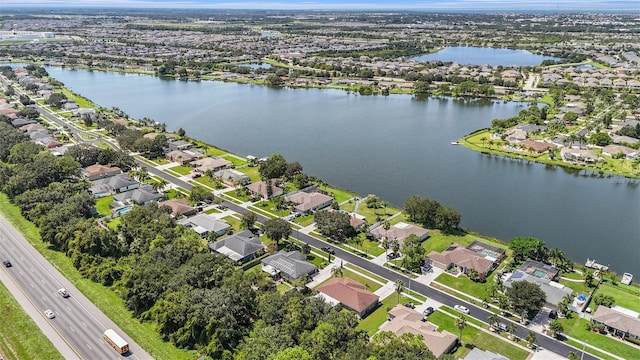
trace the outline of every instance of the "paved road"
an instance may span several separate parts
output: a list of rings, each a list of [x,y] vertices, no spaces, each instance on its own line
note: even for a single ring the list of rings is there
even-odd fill
[[[452,307],[457,304],[463,305],[470,309],[469,316],[487,322],[488,317],[494,314],[474,304],[465,302],[441,291],[412,280],[408,277],[373,263],[368,260],[337,247],[331,246],[335,251],[335,256],[391,281],[402,280],[405,286],[410,289],[439,302]],[[550,337],[536,333],[538,346],[563,356],[567,356],[572,351],[580,354],[582,349],[576,349]],[[188,190],[192,188],[190,184],[140,161],[136,161],[140,165],[146,167],[149,172]],[[314,247],[319,248],[331,245],[294,229],[291,236]],[[247,211],[247,209],[227,201],[223,201],[222,205],[240,214]],[[517,336],[525,339],[530,330],[516,322]],[[256,213],[258,221],[263,223],[268,219],[260,214]],[[594,360],[598,358],[585,353],[583,359]],[[511,320],[501,317],[501,322],[509,324]]]
[[[55,268],[34,248],[27,241],[17,229],[3,217],[0,217],[0,255],[3,259],[11,259],[12,267],[3,269],[9,276],[13,282],[37,310],[36,314],[30,313],[33,317],[39,317],[36,322],[43,323],[39,320],[45,319],[75,353],[75,357],[87,359],[118,359],[123,358],[102,339],[102,333],[108,328],[112,328],[130,343],[131,353],[127,358],[132,359],[151,359],[150,355],[144,351],[85,297]],[[65,299],[56,292],[60,287],[68,290],[71,296]],[[56,317],[48,320],[43,313],[48,308],[55,313]],[[66,358],[65,352],[61,351]]]

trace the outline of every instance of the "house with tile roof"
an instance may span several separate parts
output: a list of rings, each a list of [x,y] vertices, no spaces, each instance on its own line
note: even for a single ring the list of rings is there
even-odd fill
[[[333,197],[317,192],[309,192],[299,191],[294,193],[286,195],[285,198],[285,201],[295,203],[295,210],[302,213],[318,210],[328,206],[333,202]]]
[[[115,167],[104,165],[99,164],[96,164],[85,167],[82,172],[84,176],[87,180],[91,181],[103,178],[114,176],[123,173],[119,167]]]
[[[424,315],[408,307],[398,304],[388,312],[389,317],[389,321],[381,326],[380,331],[389,331],[398,336],[407,333],[417,335],[422,337],[424,342],[432,353],[438,358],[444,354],[453,351],[456,347],[458,343],[457,337],[453,334],[445,330],[438,332],[437,328],[434,324],[424,321]]]
[[[195,214],[198,210],[194,207],[189,204],[188,200],[183,198],[178,199],[171,199],[164,201],[159,202],[158,207],[165,206],[171,209],[171,213],[173,217],[182,216],[180,215],[189,216]]]
[[[316,289],[319,293],[319,296],[329,303],[335,305],[339,303],[346,308],[354,311],[359,318],[364,318],[376,308],[379,304],[379,297],[371,292],[367,290],[365,286],[353,280],[346,278],[339,278],[335,277],[327,281]]]
[[[283,194],[283,189],[277,186],[273,179],[268,181],[272,182],[271,183],[271,196],[269,196],[269,192],[267,188],[267,183],[263,181],[260,181],[247,185],[247,190],[255,197],[264,199],[268,199],[272,197],[278,196]]]
[[[453,244],[440,253],[433,251],[427,255],[427,261],[433,266],[437,267],[446,271],[455,268],[460,272],[468,275],[470,271],[474,270],[483,275],[486,276],[497,266],[498,262],[495,257],[489,257],[475,251],[469,249],[459,244]]]
[[[422,241],[426,240],[429,235],[429,230],[423,228],[418,226],[402,222],[393,225],[387,230],[381,225],[370,231],[371,235],[373,235],[376,239],[380,240],[384,238],[389,239],[396,240],[402,245],[405,238],[412,234],[417,236]]]
[[[233,165],[233,163],[225,159],[217,157],[204,157],[206,158],[199,159],[192,162],[192,164],[195,168],[195,171],[201,174],[205,174],[209,170],[215,172],[224,169]]]

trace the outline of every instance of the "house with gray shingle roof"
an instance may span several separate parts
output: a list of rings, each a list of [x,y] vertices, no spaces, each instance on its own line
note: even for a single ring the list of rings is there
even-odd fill
[[[92,180],[92,185],[91,190],[94,195],[98,193],[119,193],[124,192],[135,189],[140,187],[140,183],[131,178],[127,173],[123,173],[110,177],[93,181]]]
[[[277,253],[266,258],[261,261],[262,265],[262,270],[270,274],[275,277],[281,276],[293,281],[305,275],[310,275],[318,271],[316,266],[306,261],[306,257],[301,253],[297,251],[288,251],[282,250]]]
[[[178,221],[178,223],[191,228],[202,237],[204,238],[208,236],[212,233],[217,237],[225,234],[230,227],[230,225],[225,221],[211,216],[206,214],[199,214],[192,217],[184,219]]]
[[[125,203],[129,203],[134,202],[135,204],[144,205],[162,200],[164,197],[164,195],[154,190],[152,186],[147,184],[145,184],[135,189],[130,191],[123,192],[114,196],[114,201]]]
[[[262,254],[266,248],[259,238],[254,236],[250,231],[247,230],[233,235],[209,245],[212,252],[220,253],[241,264],[256,258]]]
[[[637,317],[633,317],[602,305],[600,305],[591,319],[594,323],[604,324],[607,328],[609,332],[617,336],[627,337],[640,340],[640,321]]]

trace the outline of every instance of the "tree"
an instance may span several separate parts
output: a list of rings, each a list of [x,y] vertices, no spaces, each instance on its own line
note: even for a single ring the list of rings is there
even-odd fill
[[[529,237],[525,238],[517,237],[513,238],[509,244],[509,249],[513,250],[514,257],[516,261],[523,261],[530,257],[539,261],[545,261],[548,257],[548,251],[544,242],[535,238]]]
[[[388,331],[376,333],[372,340],[374,345],[373,354],[369,359],[382,360],[411,360],[415,359],[430,360],[436,359],[434,355],[428,348],[421,336],[409,333],[405,333],[400,336],[396,336],[392,333]]]
[[[585,285],[590,288],[591,288],[595,286],[594,282],[594,278],[593,271],[589,270],[588,270],[585,275]]]
[[[181,126],[177,131],[177,135],[182,138],[184,138],[186,136],[186,132]]]
[[[35,108],[31,107],[26,107],[16,114],[20,117],[24,117],[30,119],[37,119],[40,115],[39,111]]]
[[[594,134],[589,138],[589,143],[599,146],[604,146],[608,145],[612,143],[612,139],[611,138],[608,134],[600,132],[598,132]]]
[[[273,154],[265,161],[260,164],[259,171],[261,178],[266,180],[278,178],[282,177],[285,173],[287,169],[287,163],[285,158],[280,154]]]
[[[353,236],[355,232],[350,222],[350,215],[344,212],[322,210],[316,212],[314,216],[318,231],[323,235],[332,240],[338,242],[343,242],[345,238]]]
[[[459,339],[462,344],[462,333],[463,329],[467,326],[467,321],[464,315],[460,315],[459,317],[455,319],[455,325],[457,329],[458,327],[459,333]]]
[[[402,280],[401,279],[397,279],[395,283],[395,291],[397,294],[397,302],[399,305],[400,301],[400,296],[404,290],[404,284]]]
[[[519,314],[525,314],[525,316],[530,313],[538,313],[546,301],[546,294],[541,289],[539,285],[525,281],[516,281],[506,290],[506,295],[512,308]]]
[[[394,252],[398,252],[400,248],[400,245],[398,241],[394,239],[389,241],[390,245],[390,249]]]
[[[287,348],[268,358],[268,360],[311,360],[313,359],[309,353],[301,346],[294,346],[296,347]]]
[[[343,275],[343,267],[341,266],[333,266],[331,269],[331,275],[334,277],[342,277]]]
[[[567,355],[567,359],[570,360],[580,360],[580,358],[577,354],[576,352],[572,351]]]
[[[549,259],[555,267],[556,266],[561,263],[566,259],[564,253],[561,249],[554,248],[549,251]]]
[[[572,111],[569,111],[564,114],[563,119],[564,122],[570,124],[574,123],[578,118],[578,114]]]
[[[195,203],[202,202],[208,203],[214,200],[214,195],[211,191],[204,187],[199,185],[194,185],[191,190],[189,199],[193,202]]]
[[[499,317],[494,314],[493,314],[489,316],[487,320],[489,324],[492,328],[496,328],[499,321]]]
[[[557,338],[559,334],[563,332],[565,330],[564,329],[561,323],[557,320],[554,320],[549,323],[548,329],[551,331],[554,338]]]
[[[426,249],[421,246],[420,238],[415,234],[411,234],[404,239],[401,251],[404,255],[402,259],[402,266],[413,271],[419,271],[424,262],[426,254]]]
[[[508,334],[509,332],[509,337],[512,338],[516,335],[517,329],[516,325],[514,323],[510,322],[507,328]]]
[[[253,228],[254,225],[257,220],[257,216],[256,214],[248,210],[242,213],[241,222],[241,227],[244,229],[249,229]]]
[[[162,191],[169,183],[168,181],[162,178],[161,178],[159,179],[158,179],[151,184],[153,189],[157,191]]]
[[[496,296],[496,294],[500,293],[501,292],[503,288],[502,284],[497,281],[492,281],[487,284],[487,290],[492,298]]]
[[[533,331],[529,331],[529,332],[526,338],[524,339],[528,342],[528,346],[533,349],[536,341],[536,333]]]
[[[615,305],[615,299],[610,295],[606,295],[602,293],[598,292],[599,293],[594,296],[593,300],[596,305],[602,305],[607,307],[611,307]]]
[[[286,221],[280,218],[274,218],[266,221],[263,225],[263,229],[267,237],[279,244],[279,241],[283,239],[288,239],[292,231],[290,224]]]

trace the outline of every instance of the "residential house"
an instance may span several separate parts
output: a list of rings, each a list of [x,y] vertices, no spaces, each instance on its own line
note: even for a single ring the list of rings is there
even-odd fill
[[[36,121],[31,119],[21,118],[17,118],[13,120],[12,119],[11,123],[15,128],[19,128],[26,125],[32,124],[36,124],[38,122]]]
[[[233,163],[225,159],[217,157],[206,157],[193,162],[193,166],[195,166],[195,171],[201,174],[205,174],[209,170],[214,172],[230,167]]]
[[[602,305],[600,305],[592,316],[591,319],[594,323],[603,324],[607,327],[607,330],[615,336],[626,337],[638,340],[640,340],[640,320],[636,317],[620,312]]]
[[[174,150],[166,154],[166,159],[170,160],[169,161],[178,163],[181,165],[187,164],[193,162],[198,159],[194,154],[181,150]]]
[[[528,139],[527,139],[520,141],[520,145],[525,147],[527,150],[540,154],[545,152],[556,147],[557,146],[553,144],[545,141],[540,141]]]
[[[123,172],[121,170],[119,167],[115,167],[98,164],[94,164],[86,167],[83,170],[83,175],[87,180],[91,181],[95,180],[109,177],[117,175]]]
[[[379,331],[389,331],[398,337],[406,333],[410,333],[422,337],[424,342],[432,353],[438,358],[444,354],[453,351],[457,345],[458,341],[457,337],[453,334],[445,330],[441,332],[437,332],[437,326],[431,323],[423,321],[424,315],[408,307],[398,304],[388,312],[389,317],[389,321],[382,325]]]
[[[173,217],[177,217],[182,215],[187,216],[193,215],[193,214],[197,213],[198,209],[194,207],[189,204],[188,200],[183,198],[178,199],[171,199],[164,201],[159,202],[158,207],[165,206],[171,209],[171,213]]]
[[[230,236],[209,245],[211,251],[222,254],[235,261],[240,264],[244,263],[258,257],[264,252],[266,248],[259,238],[254,236],[252,232],[248,230],[246,230]]]
[[[519,142],[523,140],[527,139],[527,132],[523,130],[519,129],[512,129],[506,132],[505,131],[506,140],[509,142]]]
[[[241,185],[245,185],[249,184],[251,180],[250,180],[249,176],[239,171],[232,169],[223,169],[214,172],[214,175],[222,180],[222,182],[229,186]],[[225,161],[227,160],[221,159]]]
[[[585,163],[592,164],[603,161],[603,159],[591,150],[583,149],[574,149],[565,147],[560,150],[562,160],[573,163]]]
[[[412,234],[418,236],[421,242],[425,240],[429,237],[429,232],[427,229],[403,222],[396,223],[387,230],[381,225],[370,231],[371,235],[373,235],[376,239],[380,240],[384,238],[388,239],[397,240],[401,244],[403,243],[404,239],[408,236]]]
[[[553,281],[557,281],[560,276],[560,270],[554,267],[535,260],[528,259],[520,266],[519,270],[527,274],[535,276],[544,279]]]
[[[474,347],[462,360],[509,360],[508,358],[496,353],[494,353],[488,350],[482,350],[478,347]]]
[[[262,265],[262,270],[270,274],[275,278],[279,277],[283,277],[289,280],[294,280],[306,275],[311,275],[317,272],[318,270],[316,266],[306,261],[306,256],[297,251],[288,251],[282,250],[266,258],[261,261]]]
[[[379,296],[378,296],[367,290],[365,286],[353,280],[346,278],[341,278],[335,277],[327,281],[316,289],[319,293],[319,297],[323,298],[327,302],[333,305],[340,303],[346,308],[355,312],[358,317],[362,319],[374,310],[379,305]]]
[[[629,147],[618,145],[611,144],[606,146],[602,150],[602,155],[615,156],[619,154],[623,154],[627,158],[638,158],[638,150]]]
[[[251,194],[254,198],[268,199],[272,197],[282,195],[283,193],[283,189],[277,186],[275,181],[273,180],[269,180],[271,185],[271,194],[269,197],[269,191],[267,183],[263,181],[260,181],[247,185],[247,189]]]
[[[167,147],[168,145],[168,150],[169,152],[177,150],[187,150],[191,148],[192,144],[186,141],[182,140],[173,140],[173,142],[171,137],[169,137],[168,140]]]
[[[96,180],[92,182],[91,190],[94,195],[108,193],[120,193],[135,189],[140,187],[140,183],[129,177],[129,175],[125,173],[122,173],[117,175],[106,178]]]
[[[44,126],[43,126],[39,123],[33,123],[35,124],[30,124],[22,126],[19,129],[20,131],[28,133],[35,131],[41,130],[45,130]]]
[[[124,203],[133,203],[141,205],[145,205],[153,202],[157,202],[163,199],[164,195],[158,192],[150,185],[144,184],[135,189],[114,195],[114,201]]]
[[[433,251],[427,255],[428,262],[433,266],[437,267],[446,271],[455,267],[460,272],[468,275],[473,269],[486,277],[498,264],[498,259],[494,257],[490,257],[478,252],[467,248],[459,244],[453,244],[441,253]]]
[[[295,210],[301,213],[318,210],[328,206],[333,202],[333,197],[317,192],[311,192],[299,191],[294,193],[286,195],[285,198],[285,201],[295,203]]]
[[[353,213],[351,214],[350,215],[350,225],[357,231],[366,225],[366,219],[360,215]]]
[[[227,222],[221,219],[216,218],[206,214],[199,214],[192,217],[179,220],[178,223],[191,228],[202,237],[205,238],[213,234],[212,236],[217,237],[224,235],[228,230],[230,226]]]
[[[640,142],[640,140],[632,137],[627,136],[617,135],[616,136],[615,134],[611,136],[612,140],[615,144],[635,144],[639,142]]]
[[[525,281],[539,285],[541,289],[546,295],[546,301],[545,306],[551,309],[557,309],[557,304],[561,302],[565,296],[571,296],[573,292],[570,288],[549,279],[544,275],[540,273],[534,275],[528,274],[521,270],[517,270],[508,276],[504,282],[505,287],[511,287],[514,282],[521,281]]]

